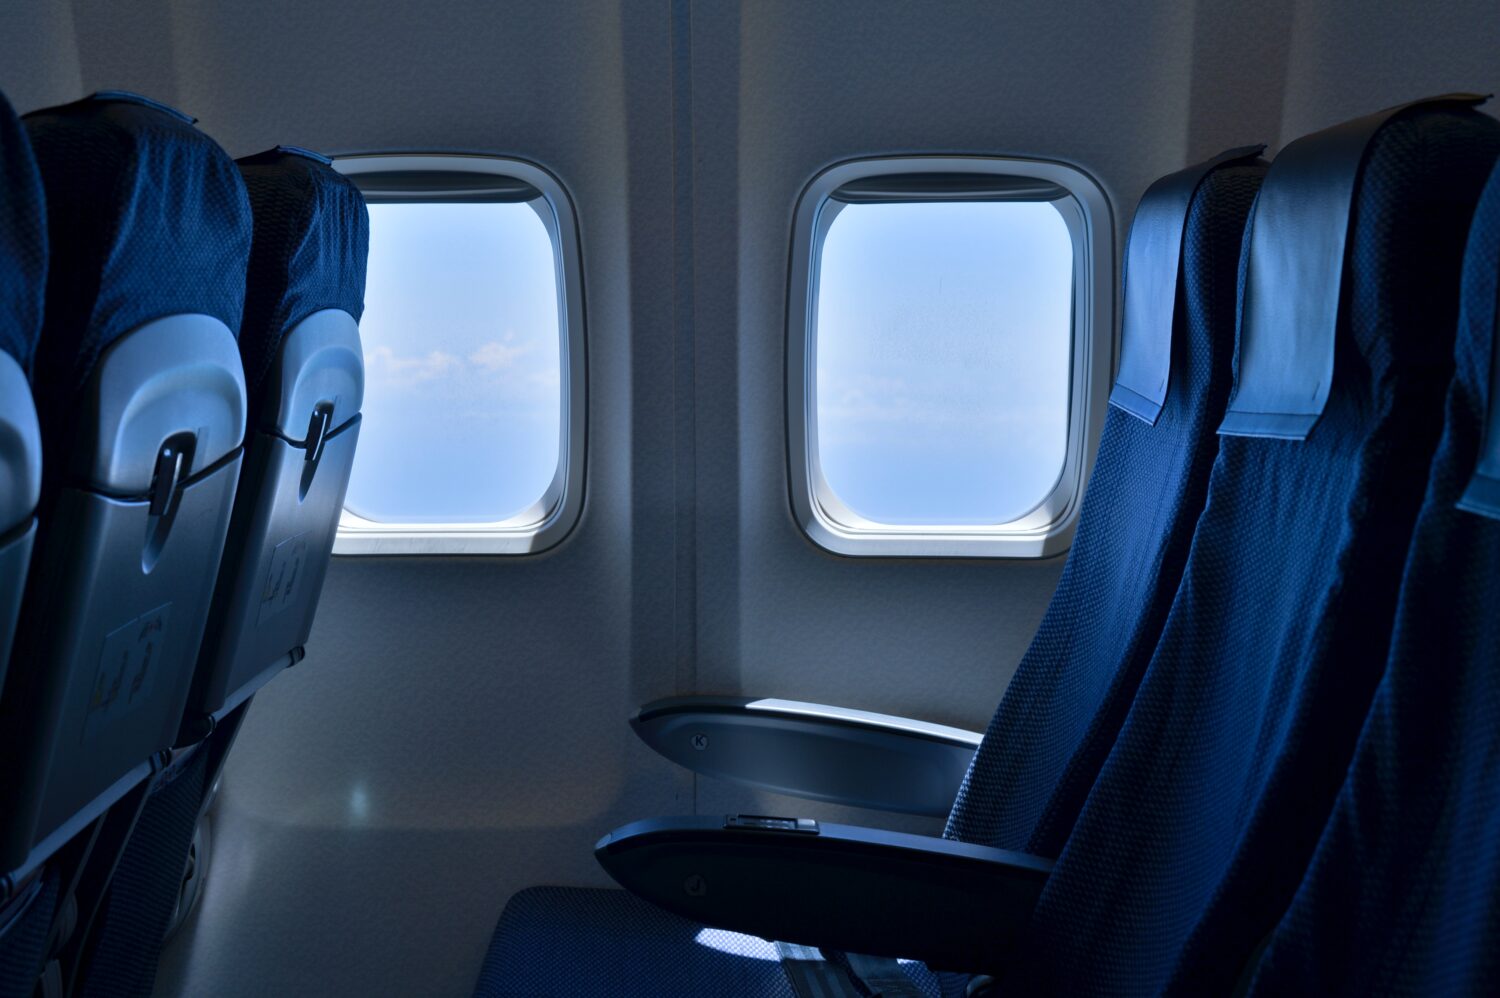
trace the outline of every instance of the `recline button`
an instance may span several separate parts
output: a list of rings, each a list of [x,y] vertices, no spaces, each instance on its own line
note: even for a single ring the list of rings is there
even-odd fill
[[[726,816],[724,828],[758,831],[785,832],[807,834],[819,834],[818,823],[814,819],[741,814]]]

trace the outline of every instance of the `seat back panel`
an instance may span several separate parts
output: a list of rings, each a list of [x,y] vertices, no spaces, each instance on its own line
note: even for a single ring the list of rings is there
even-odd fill
[[[329,562],[361,425],[357,416],[324,440],[316,464],[308,460],[308,450],[268,433],[255,432],[248,446],[241,489],[255,488],[254,499],[235,520],[229,547],[239,555],[215,640],[205,643],[204,661],[188,715],[219,715],[236,706],[288,664],[288,654],[307,643]]]
[[[217,719],[246,699],[285,666],[298,660],[311,629],[341,514],[358,434],[365,374],[357,318],[362,314],[369,221],[362,194],[323,157],[299,148],[279,147],[239,161],[253,211],[255,228],[240,346],[249,388],[251,439],[214,606],[180,737],[184,743],[199,737]]]
[[[42,470],[42,439],[29,376],[42,320],[48,254],[44,192],[27,136],[8,102],[0,94],[0,689],[6,674],[35,532],[34,512],[40,497]]]
[[[132,94],[107,93],[27,115],[24,121],[45,190],[50,241],[45,320],[35,355],[36,399],[45,457],[36,543],[11,664],[0,700],[0,750],[13,778],[0,781],[0,871],[43,862],[60,834],[121,798],[173,743],[190,686],[230,518],[247,418],[246,391],[237,341],[251,238],[248,197],[231,158],[182,114]]]
[[[41,477],[41,444],[40,431],[29,385],[20,364],[10,353],[0,350],[0,687],[3,685],[36,530],[34,511],[39,496]]]
[[[8,353],[0,350],[0,540],[30,522],[40,493],[41,473],[41,445],[40,430],[28,381],[18,361]]]
[[[273,432],[289,440],[305,442],[311,413],[320,405],[330,406],[329,430],[343,427],[361,411],[364,385],[363,352],[356,318],[341,308],[329,308],[315,312],[295,325],[285,336],[259,406],[258,429]]]
[[[70,481],[106,495],[136,497],[149,493],[158,474],[158,450],[165,440],[190,436],[194,440],[179,472],[181,479],[199,474],[237,449],[245,438],[246,392],[235,336],[221,320],[209,315],[184,314],[165,317],[148,323],[112,344],[103,354],[82,397]]]
[[[0,684],[3,684],[8,666],[9,653],[20,611],[24,586],[36,534],[36,522],[28,519],[21,527],[15,528],[0,537]]]
[[[173,743],[189,689],[226,531],[241,458],[238,453],[180,489],[169,530],[147,572],[146,564],[162,518],[152,515],[149,500],[125,501],[74,488],[63,489],[52,506],[30,592],[36,606],[52,608],[67,625],[40,628],[24,647],[29,660],[48,662],[48,669],[31,671],[26,685],[8,688],[4,738],[7,756],[18,760],[18,779],[0,785],[0,811],[22,819],[7,826],[0,862],[8,869],[19,867],[33,847],[158,750]]]

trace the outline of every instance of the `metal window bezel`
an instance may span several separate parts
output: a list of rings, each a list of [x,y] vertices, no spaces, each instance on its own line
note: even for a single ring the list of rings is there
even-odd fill
[[[371,203],[401,203],[516,200],[532,204],[551,237],[557,274],[562,402],[558,467],[542,498],[531,507],[502,521],[482,523],[389,523],[364,519],[346,509],[342,511],[333,553],[341,555],[520,555],[540,553],[558,544],[569,534],[581,516],[584,498],[587,413],[586,348],[581,248],[576,216],[570,196],[557,177],[538,165],[521,159],[465,154],[368,154],[336,157],[333,166],[366,190]],[[409,185],[395,194],[380,191],[378,175],[432,176],[431,186]],[[516,182],[535,190],[537,197],[518,195]]]
[[[797,202],[789,268],[786,363],[787,439],[790,497],[795,519],[809,539],[823,549],[844,556],[940,558],[1046,558],[1067,550],[1075,531],[1088,465],[1102,427],[1113,363],[1114,325],[1113,218],[1108,200],[1098,182],[1074,166],[1047,160],[962,155],[958,156],[895,156],[844,162],[825,170],[810,181]],[[1005,524],[912,526],[873,523],[848,510],[828,485],[817,460],[815,351],[818,267],[827,230],[838,209],[828,210],[838,190],[855,182],[897,175],[928,175],[937,180],[965,175],[995,177],[1000,190],[1010,181],[1036,181],[1060,188],[1064,196],[1057,202],[1074,242],[1073,316],[1067,441],[1062,470],[1051,492],[1030,512]],[[939,181],[929,197],[916,193],[900,200],[995,200],[1005,196],[956,195]],[[1011,200],[1055,200],[1022,193]]]

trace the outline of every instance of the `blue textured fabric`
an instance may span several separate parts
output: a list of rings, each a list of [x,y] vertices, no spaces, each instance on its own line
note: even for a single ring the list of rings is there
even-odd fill
[[[1171,382],[1164,407],[1154,427],[1111,406],[1084,502],[1079,529],[1053,599],[986,732],[955,802],[945,835],[962,840],[1055,858],[1115,737],[1155,646],[1177,589],[1218,446],[1217,432],[1231,385],[1238,265],[1245,222],[1265,171],[1264,164],[1223,168],[1206,176],[1191,205],[1184,237],[1179,325],[1172,338]]]
[[[699,998],[795,998],[771,943],[741,934],[706,929],[619,890],[537,887],[513,895],[502,913],[475,992],[477,998],[568,998],[603,995],[635,996],[690,995]]]
[[[1500,123],[1472,111],[1425,108],[1396,119],[1372,139],[1355,199],[1332,392],[1322,417],[1305,442],[1226,437],[1222,442],[1179,592],[1134,703],[1054,869],[1003,986],[1008,994],[1221,994],[1229,991],[1292,897],[1332,805],[1386,658],[1401,571],[1442,420],[1442,400],[1450,375],[1464,235],[1485,178],[1500,149]]]
[[[208,746],[202,746],[161,785],[152,790],[122,852],[92,929],[73,993],[81,998],[147,998],[151,995],[165,933],[179,898],[185,867],[207,787]]]
[[[1204,179],[1191,204],[1184,236],[1182,298],[1173,335],[1172,381],[1165,406],[1154,427],[1113,408],[1109,412],[1072,552],[1045,620],[990,726],[949,819],[949,837],[1055,855],[1114,736],[1161,630],[1187,554],[1194,524],[1205,500],[1208,475],[1218,448],[1216,432],[1231,386],[1238,263],[1245,222],[1266,166],[1247,164],[1221,168]],[[636,899],[591,900],[589,893],[552,888],[514,898],[496,931],[479,996],[533,992],[485,990],[499,982],[564,980],[571,962],[597,963],[622,946],[622,934],[648,931],[625,924],[625,908],[650,908]],[[641,939],[632,946],[632,986],[615,994],[715,994],[684,980],[682,991],[650,984],[668,977],[690,927],[679,918],[648,909],[677,928],[673,939]],[[962,996],[967,979],[912,964],[903,969],[927,995]],[[537,994],[588,994],[588,990],[556,990]]]
[[[305,317],[324,309],[342,309],[358,321],[363,311],[369,224],[363,197],[355,185],[313,154],[277,148],[238,161],[252,208],[254,227],[240,345],[253,424],[264,384],[286,333]]]
[[[681,996],[695,998],[796,998],[772,944],[756,937],[704,927],[619,890],[536,886],[513,895],[502,913],[476,987],[475,998],[592,998],[596,996]],[[928,998],[938,998],[936,978],[918,964],[903,968]]]
[[[154,104],[114,96],[96,97],[30,113],[23,118],[45,185],[51,248],[44,327],[36,355],[34,383],[47,389],[38,393],[38,406],[48,453],[63,447],[76,410],[77,398],[101,353],[114,341],[148,321],[179,313],[211,314],[237,333],[240,323],[251,234],[250,208],[238,170],[227,154],[183,116]]]
[[[40,330],[47,268],[46,211],[42,185],[26,134],[4,96],[0,94],[0,349],[12,355],[26,373],[30,374],[32,357]]]
[[[1486,408],[1494,403],[1490,387],[1500,265],[1500,175],[1494,172],[1473,226],[1465,265],[1463,306],[1444,430],[1408,559],[1390,657],[1349,770],[1307,874],[1266,948],[1251,987],[1256,995],[1476,995],[1493,993],[1500,979],[1500,648],[1500,523],[1455,508],[1476,463]]]
[[[47,957],[47,942],[60,890],[60,879],[55,871],[47,870],[31,895],[18,910],[7,912],[5,924],[0,925],[0,998],[32,998]]]

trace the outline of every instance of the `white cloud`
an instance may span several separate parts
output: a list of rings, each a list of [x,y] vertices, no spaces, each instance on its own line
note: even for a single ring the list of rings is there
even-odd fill
[[[469,354],[468,360],[481,370],[494,372],[510,368],[522,357],[531,351],[532,344],[513,345],[514,332],[506,333],[505,342],[491,340],[485,343]]]
[[[366,374],[373,379],[378,378],[390,384],[400,386],[412,385],[433,380],[451,373],[461,364],[460,358],[447,352],[435,350],[424,355],[408,356],[397,355],[389,346],[375,346],[366,353]]]

